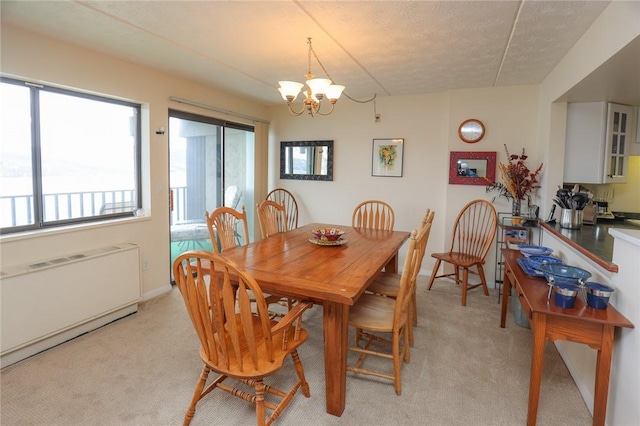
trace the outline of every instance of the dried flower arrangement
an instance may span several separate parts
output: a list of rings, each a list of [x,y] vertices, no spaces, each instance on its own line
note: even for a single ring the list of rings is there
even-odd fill
[[[524,147],[521,155],[514,155],[510,154],[505,143],[504,147],[508,160],[508,164],[499,163],[498,165],[502,178],[502,182],[489,182],[486,188],[486,192],[497,191],[498,195],[493,200],[498,197],[504,197],[518,203],[526,198],[530,201],[530,193],[535,189],[540,187],[537,179],[542,169],[543,163],[533,172],[526,166],[525,161],[528,157],[525,153]]]

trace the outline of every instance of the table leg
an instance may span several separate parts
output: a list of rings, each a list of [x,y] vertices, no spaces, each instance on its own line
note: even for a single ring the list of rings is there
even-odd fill
[[[533,334],[533,342],[531,368],[529,396],[527,426],[535,426],[536,421],[540,390],[542,372],[543,364],[546,329],[546,317],[545,315],[534,312],[531,319],[531,326]]]
[[[326,409],[327,413],[337,416],[341,416],[345,408],[346,394],[346,373],[348,345],[348,330],[349,306],[343,304],[325,301],[323,315],[324,342],[325,377],[326,395]]]
[[[612,349],[614,333],[614,327],[610,325],[603,325],[601,347],[598,351],[595,382],[593,426],[605,425],[609,382],[610,376],[610,371],[612,355]]]
[[[508,309],[508,301],[510,293],[511,285],[510,279],[507,273],[508,267],[505,266],[503,281],[502,296],[502,305],[500,327],[505,329],[507,311]]]
[[[385,265],[384,270],[385,272],[393,274],[397,273],[398,269],[398,256],[396,252],[396,255]]]

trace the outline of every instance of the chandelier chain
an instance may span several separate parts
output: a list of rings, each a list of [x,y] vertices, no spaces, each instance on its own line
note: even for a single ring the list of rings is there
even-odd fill
[[[332,82],[334,81],[318,57],[315,51],[312,46],[311,37],[308,37],[309,50],[308,55],[309,69],[309,73],[311,73],[311,55],[313,55],[316,61],[322,69],[324,73]],[[370,99],[364,100],[358,100],[353,98],[343,91],[343,93],[346,97],[352,101],[359,103],[367,103],[371,102],[375,100],[378,94],[374,94]]]

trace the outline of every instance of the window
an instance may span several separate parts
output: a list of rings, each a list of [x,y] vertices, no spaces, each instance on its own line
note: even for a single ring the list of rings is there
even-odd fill
[[[133,103],[43,86],[2,77],[0,85],[0,124],[2,141],[0,149],[0,226],[2,233],[7,233],[131,215],[141,206],[140,153],[140,105]]]

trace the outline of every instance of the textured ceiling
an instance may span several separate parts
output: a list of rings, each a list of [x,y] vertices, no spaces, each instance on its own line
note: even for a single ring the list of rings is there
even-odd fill
[[[453,89],[534,84],[540,83],[608,5],[607,1],[291,1],[1,1],[1,25],[9,24],[181,76],[253,98],[266,104],[281,103],[277,80],[303,81],[308,66],[306,37],[312,37],[314,48],[334,82],[347,86],[345,93],[354,98],[366,99],[376,94],[380,96],[430,93]],[[318,77],[324,73],[316,62],[311,62],[311,69]]]

